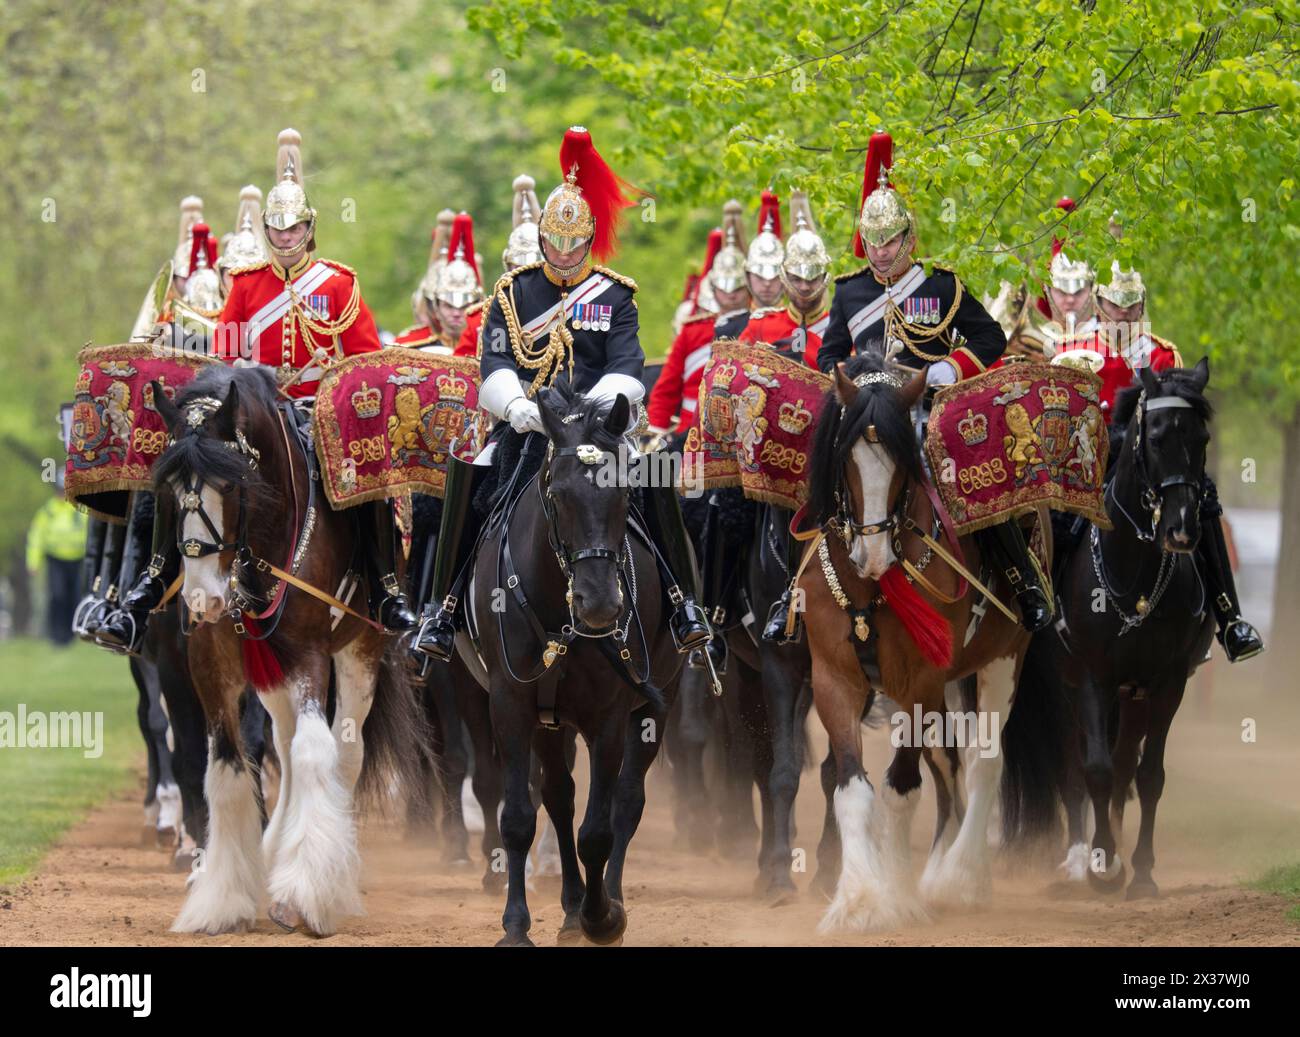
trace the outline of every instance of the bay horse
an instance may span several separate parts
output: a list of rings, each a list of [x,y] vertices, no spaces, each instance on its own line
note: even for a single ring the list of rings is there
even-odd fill
[[[1191,673],[1206,657],[1215,629],[1207,594],[1194,554],[1201,531],[1199,508],[1212,409],[1204,394],[1209,378],[1208,362],[1203,358],[1193,369],[1139,370],[1138,383],[1118,394],[1112,427],[1125,429],[1104,494],[1113,529],[1093,528],[1066,562],[1058,584],[1061,633],[1048,629],[1036,635],[1020,683],[1020,694],[1035,704],[1008,731],[1003,803],[1004,840],[1011,844],[1032,842],[1058,828],[1059,795],[1065,800],[1068,834],[1067,875],[1104,893],[1122,890],[1127,876],[1120,847],[1125,803],[1135,779],[1142,814],[1127,894],[1131,900],[1159,894],[1153,878],[1155,817],[1165,778],[1163,760],[1169,730]],[[1085,789],[1096,819],[1091,847],[1084,841],[1083,812]]]
[[[967,577],[982,573],[976,537],[946,538],[930,493],[909,411],[925,389],[923,370],[905,384],[871,353],[838,365],[818,418],[810,466],[809,518],[820,531],[816,550],[810,549],[796,586],[803,596],[815,707],[827,731],[834,760],[833,816],[838,840],[823,839],[822,853],[840,855],[838,883],[820,929],[884,929],[926,919],[929,905],[984,906],[993,890],[986,830],[1002,772],[997,726],[1009,713],[1028,636],[1021,625],[999,609],[989,608],[967,644],[961,642],[979,602]],[[924,717],[945,712],[945,684],[975,674],[978,726],[992,731],[988,744],[967,748],[964,768],[968,802],[955,838],[937,837],[918,893],[911,867],[909,833],[920,790],[920,759],[928,751],[932,765],[949,759],[944,749],[900,725],[919,706]],[[863,768],[861,724],[875,688],[897,704],[891,741],[896,750],[878,796]],[[947,650],[922,648],[905,623],[908,613],[930,616],[929,632],[951,640]],[[897,567],[903,558],[921,570],[936,600],[921,599]],[[1012,598],[1000,571],[990,589],[1002,602]],[[964,559],[965,576],[951,566]],[[930,531],[948,540],[945,548]]]
[[[533,751],[541,763],[541,797],[559,841],[564,919],[557,942],[586,938],[599,945],[619,942],[627,924],[621,880],[626,853],[644,810],[644,775],[658,753],[680,660],[666,625],[665,597],[656,556],[632,503],[628,479],[603,478],[599,468],[624,451],[637,455],[625,436],[632,415],[627,397],[619,395],[606,410],[560,382],[538,395],[547,451],[540,471],[502,499],[502,510],[490,519],[470,567],[468,630],[458,634],[457,651],[488,689],[490,713],[505,776],[501,834],[507,855],[507,896],[500,945],[532,945],[524,872],[536,828],[536,810],[528,788]],[[590,784],[586,814],[574,845],[574,784],[565,755],[564,726],[575,727],[588,743]]]
[[[416,792],[422,723],[400,654],[390,649],[379,626],[348,610],[335,622],[326,595],[342,591],[357,561],[356,518],[316,500],[311,462],[290,403],[277,401],[275,379],[267,369],[209,366],[170,400],[156,385],[154,394],[172,440],[154,467],[155,490],[178,505],[177,537],[183,563],[182,598],[198,623],[189,638],[188,664],[206,721],[209,747],[204,786],[210,815],[204,857],[189,877],[187,897],[172,931],[216,934],[252,926],[264,893],[270,895],[270,916],[282,929],[326,935],[335,931],[342,916],[361,912],[354,792],[384,794],[394,781]],[[257,781],[240,728],[240,699],[250,683],[271,717],[274,746],[281,770],[279,796],[264,834]],[[268,579],[269,566],[281,566],[296,582]]]

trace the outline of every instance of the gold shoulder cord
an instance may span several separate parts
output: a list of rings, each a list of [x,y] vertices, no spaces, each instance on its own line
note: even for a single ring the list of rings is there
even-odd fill
[[[304,343],[310,343],[314,340],[306,333],[310,331],[333,340],[336,354],[341,355],[339,337],[351,327],[359,313],[361,299],[358,280],[354,275],[351,295],[338,320],[332,322],[309,317],[300,299],[290,285],[291,313],[296,332],[302,335]],[[314,353],[314,349],[308,350]]]
[[[521,330],[513,300],[513,279],[501,278],[493,295],[501,308],[515,361],[521,368],[537,372],[525,394],[530,398],[534,397],[541,387],[550,384],[566,361],[570,380],[573,375],[573,339],[562,310],[558,323],[552,328],[543,347],[535,346],[531,337]]]
[[[947,331],[954,318],[963,296],[963,285],[959,278],[954,275],[955,290],[953,302],[942,320],[934,326],[916,324],[906,321],[897,303],[891,299],[887,302],[886,313],[885,342],[889,341],[891,337],[896,337],[916,356],[930,364],[948,358],[950,348],[938,353],[928,353],[920,347],[933,341]]]

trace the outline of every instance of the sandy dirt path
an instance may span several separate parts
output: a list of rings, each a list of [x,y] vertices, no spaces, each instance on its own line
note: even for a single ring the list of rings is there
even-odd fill
[[[984,913],[942,914],[930,924],[890,933],[820,936],[815,930],[826,900],[809,889],[811,874],[795,875],[802,892],[796,903],[773,908],[749,895],[756,870],[750,861],[696,855],[681,849],[673,827],[669,773],[662,763],[652,771],[647,811],[627,867],[628,945],[1237,945],[1300,945],[1300,922],[1287,918],[1287,900],[1240,886],[1272,864],[1300,859],[1300,729],[1291,691],[1260,692],[1219,664],[1212,690],[1199,678],[1175,724],[1156,844],[1160,900],[1131,903],[1084,894],[1064,895],[1050,868],[1012,873],[1004,863],[996,871],[994,905]],[[182,900],[184,876],[168,870],[166,852],[141,845],[141,810],[134,798],[106,803],[64,837],[30,879],[0,894],[0,944],[179,945],[183,944],[490,945],[499,937],[503,896],[481,890],[482,861],[460,868],[440,865],[437,844],[405,838],[400,825],[371,819],[363,824],[365,916],[346,920],[340,933],[324,941],[281,933],[263,918],[253,933],[208,939],[167,932]],[[807,846],[811,870],[824,807],[815,772],[805,770],[799,796],[797,846]],[[561,921],[556,880],[541,879],[530,897],[535,941],[550,945]],[[933,804],[928,778],[913,837],[918,874],[932,830]],[[869,734],[872,779],[877,781],[887,757],[886,733]],[[1256,720],[1257,741],[1242,741],[1242,720]],[[1136,803],[1126,819],[1126,847],[1136,835]],[[584,752],[580,752],[579,796],[585,787]],[[813,744],[825,745],[814,717]]]

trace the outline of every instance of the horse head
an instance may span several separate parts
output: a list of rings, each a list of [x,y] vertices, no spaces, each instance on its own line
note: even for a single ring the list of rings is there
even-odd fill
[[[1196,548],[1200,533],[1199,510],[1212,410],[1204,394],[1209,376],[1208,361],[1204,358],[1192,369],[1170,369],[1158,375],[1146,367],[1140,368],[1138,384],[1124,391],[1117,402],[1115,420],[1126,428],[1124,445],[1129,456],[1115,474],[1132,480],[1142,507],[1151,514],[1150,533],[1143,539],[1154,539],[1163,550],[1188,554]]]
[[[831,391],[825,396],[815,435],[808,504],[810,516],[818,525],[831,528],[843,538],[858,576],[878,580],[895,561],[891,535],[903,487],[909,482],[924,479],[919,450],[909,413],[924,388],[924,371],[904,383],[899,376],[886,371],[880,356],[866,355],[837,365]]]
[[[631,421],[631,407],[625,395],[616,396],[612,405],[590,401],[562,381],[539,395],[540,413],[550,444],[540,479],[550,526],[551,545],[568,582],[569,601],[574,617],[592,631],[605,631],[616,623],[624,604],[618,574],[626,553],[626,529],[629,500],[628,480],[619,477],[621,449],[626,454],[623,437]]]
[[[153,468],[156,494],[171,493],[178,507],[177,540],[183,564],[183,596],[193,615],[201,621],[218,622],[229,609],[233,569],[249,546],[249,531],[277,528],[272,511],[279,496],[265,471],[267,461],[275,467],[275,390],[273,378],[263,369],[235,369],[213,364],[177,393],[174,403],[155,385],[155,400],[169,431],[170,444]]]

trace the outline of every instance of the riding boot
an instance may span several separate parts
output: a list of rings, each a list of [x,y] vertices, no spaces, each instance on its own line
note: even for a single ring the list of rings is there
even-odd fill
[[[106,620],[118,606],[119,592],[118,578],[126,529],[124,524],[108,523],[95,584],[98,589],[98,602],[88,608],[83,617],[82,639],[96,643],[98,632]]]
[[[1054,609],[1038,579],[1038,571],[1030,558],[1028,545],[1016,520],[1008,520],[982,530],[981,541],[1003,572],[1014,593],[1021,615],[1021,621],[1026,630],[1033,633],[1047,626],[1053,618]]]
[[[107,616],[97,633],[96,643],[113,651],[134,656],[139,654],[146,634],[149,613],[161,604],[168,586],[179,571],[180,555],[170,517],[161,513],[156,500],[149,563],[123,596],[120,606]],[[124,582],[137,574],[143,555],[143,539],[138,528],[131,539],[131,551],[124,554],[123,566]]]
[[[1207,475],[1204,481],[1201,508],[1201,535],[1197,549],[1216,620],[1218,638],[1230,662],[1243,661],[1261,653],[1264,648],[1262,637],[1253,626],[1241,617],[1239,601],[1221,520],[1222,511],[1214,484]]]
[[[449,455],[440,526],[432,547],[432,575],[427,603],[422,611],[420,627],[411,649],[427,656],[447,662],[453,657],[459,599],[459,579],[467,561],[473,538],[466,535],[465,530],[471,515],[474,492],[482,475],[491,469],[486,466],[477,466]]]
[[[390,633],[400,633],[415,627],[418,621],[399,583],[396,573],[396,531],[390,502],[386,499],[372,502],[370,515],[371,533],[370,541],[372,570],[371,601],[376,620]]]
[[[710,624],[716,634],[721,635],[727,624],[727,592],[728,576],[735,560],[721,528],[721,501],[715,493],[708,501],[703,540],[704,566],[704,601]],[[712,661],[714,670],[719,677],[727,671],[728,651],[725,636],[714,636],[705,647]],[[703,668],[703,660],[696,661],[697,648],[688,658],[688,664]]]
[[[795,624],[792,635],[787,638],[786,629],[793,600],[794,581],[803,555],[804,544],[791,535],[787,525],[784,530],[785,568],[788,578],[787,584],[780,597],[772,606],[762,633],[762,640],[776,644],[797,644],[802,638],[802,620],[796,609]]]
[[[92,640],[94,636],[88,636],[85,625],[88,617],[99,608],[102,600],[99,594],[101,587],[99,573],[109,523],[102,519],[90,518],[88,522],[86,546],[83,558],[82,572],[79,585],[85,592],[78,604],[74,613],[72,629],[77,636]]]
[[[665,575],[667,582],[667,594],[673,610],[669,617],[668,625],[678,651],[683,653],[708,644],[714,636],[706,614],[700,603],[699,576],[682,514],[680,500],[674,486],[647,486],[645,495],[650,513],[651,532],[669,570]]]

